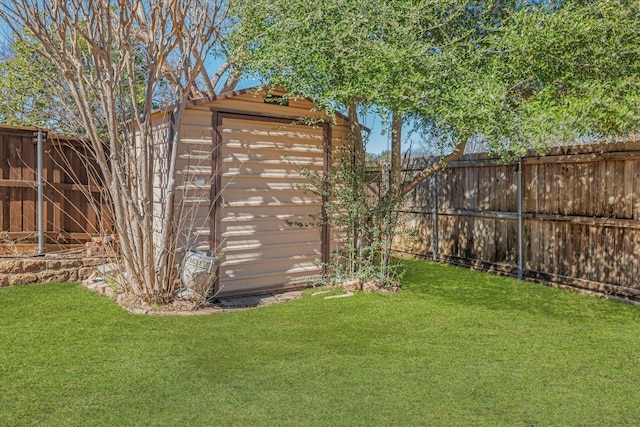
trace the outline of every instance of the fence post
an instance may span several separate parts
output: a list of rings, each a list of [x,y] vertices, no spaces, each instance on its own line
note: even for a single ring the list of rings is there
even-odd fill
[[[37,138],[37,219],[38,241],[38,254],[41,255],[44,253],[44,215],[43,202],[44,198],[43,193],[43,139],[43,131],[38,129]]]
[[[517,247],[518,256],[517,277],[519,281],[523,280],[524,264],[524,237],[523,214],[523,200],[522,177],[522,159],[519,157],[516,169],[516,186],[517,208]]]
[[[439,257],[438,254],[438,242],[439,238],[438,221],[438,202],[437,198],[438,194],[438,181],[437,177],[438,173],[437,172],[432,175],[431,195],[432,205],[431,213],[432,217],[432,249],[433,261],[437,262]]]

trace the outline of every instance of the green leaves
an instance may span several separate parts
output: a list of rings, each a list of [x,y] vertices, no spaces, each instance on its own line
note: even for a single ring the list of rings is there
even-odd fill
[[[638,129],[640,35],[637,3],[625,1],[479,2],[418,0],[400,1],[325,0],[317,2],[294,0],[237,0],[233,6],[240,23],[231,38],[234,56],[247,72],[314,99],[323,105],[345,105],[353,102],[395,111],[411,116],[434,133],[455,141],[459,135],[478,135],[497,151],[521,150],[587,134],[602,136],[625,134]]]
[[[9,57],[0,63],[0,121],[6,124],[45,127],[60,120],[64,113],[50,104],[53,98],[61,96],[61,86],[55,78],[55,73],[51,64],[39,56],[37,52],[37,43],[26,33],[23,40],[16,41],[11,45],[12,51]]]
[[[317,2],[295,0],[235,2],[235,12],[240,18],[240,25],[231,38],[236,58],[248,73],[258,74],[271,83],[277,83],[327,104],[334,101],[344,105],[354,101],[364,104],[374,104],[384,107],[413,105],[420,100],[419,82],[429,75],[429,50],[435,47],[421,39],[422,22],[437,19],[429,9],[433,2],[371,1],[347,1],[329,0]],[[449,2],[443,2],[442,10]]]
[[[551,143],[555,138],[573,138],[590,133],[599,136],[614,136],[627,134],[637,129],[640,117],[638,103],[640,62],[640,35],[637,30],[640,19],[639,11],[628,2],[576,2],[566,1],[552,11],[542,7],[530,7],[512,11],[503,29],[488,39],[490,48],[496,53],[490,57],[490,65],[495,71],[495,79],[508,89],[506,107],[517,113],[515,120],[533,136]],[[544,121],[550,122],[553,126],[543,126]]]

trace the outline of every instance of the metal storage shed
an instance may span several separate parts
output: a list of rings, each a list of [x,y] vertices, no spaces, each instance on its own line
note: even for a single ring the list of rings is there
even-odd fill
[[[186,107],[179,129],[171,130],[171,117],[160,112],[154,118],[154,127],[160,132],[178,132],[179,140],[177,151],[175,209],[180,221],[176,228],[181,237],[179,251],[194,249],[218,252],[220,257],[215,291],[217,296],[257,293],[297,287],[310,277],[322,276],[323,268],[319,261],[326,262],[338,239],[319,220],[324,215],[323,198],[304,189],[310,181],[304,170],[314,173],[327,173],[331,166],[331,152],[343,143],[347,127],[344,117],[336,117],[334,125],[306,99],[290,99],[285,103],[280,101],[282,92],[268,92],[246,89],[192,102]],[[157,197],[162,197],[162,183],[166,180],[160,167],[156,177]],[[159,162],[169,157],[167,145],[159,145],[156,152]],[[319,119],[316,125],[301,124],[311,117]]]

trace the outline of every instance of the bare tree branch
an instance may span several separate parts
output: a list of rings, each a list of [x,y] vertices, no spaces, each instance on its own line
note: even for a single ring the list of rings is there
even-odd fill
[[[442,169],[447,165],[458,160],[463,156],[465,148],[470,138],[462,138],[460,143],[457,145],[452,153],[446,156],[424,169],[411,180],[403,184],[401,192],[401,196],[407,194],[430,176]]]
[[[55,66],[67,85],[84,131],[83,137],[88,139],[112,199],[122,255],[124,285],[127,290],[148,300],[166,300],[171,297],[175,276],[175,225],[181,222],[174,214],[174,197],[178,132],[158,131],[152,115],[156,95],[161,84],[168,88],[172,98],[170,116],[174,126],[178,128],[187,100],[201,95],[196,85],[198,77],[204,79],[207,93],[215,87],[204,71],[204,60],[219,40],[221,26],[226,16],[227,1],[221,0],[128,0],[17,0],[0,5],[0,16],[18,37],[27,28],[40,43],[40,53]],[[157,158],[160,146],[170,155],[163,159]]]

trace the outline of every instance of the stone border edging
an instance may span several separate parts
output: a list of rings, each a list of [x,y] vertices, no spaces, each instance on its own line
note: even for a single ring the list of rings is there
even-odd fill
[[[73,281],[81,281],[90,277],[95,271],[96,266],[107,263],[108,259],[104,257],[76,258],[48,257],[12,258],[14,257],[0,258],[0,287],[4,287],[21,284],[47,283]]]

